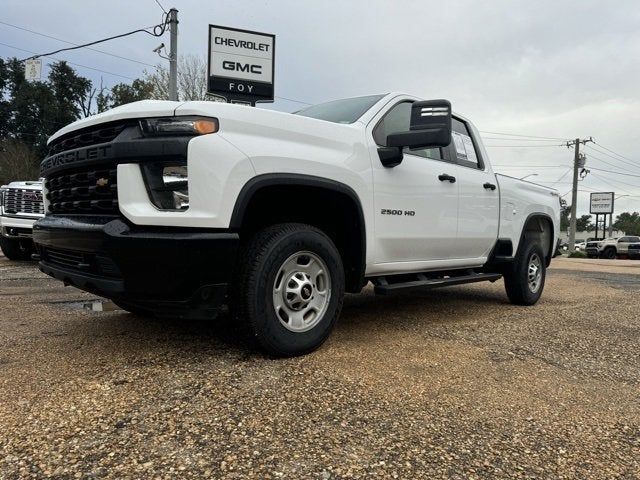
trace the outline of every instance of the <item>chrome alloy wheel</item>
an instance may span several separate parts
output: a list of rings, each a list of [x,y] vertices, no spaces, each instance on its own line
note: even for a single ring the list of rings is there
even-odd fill
[[[542,278],[542,265],[540,257],[534,252],[529,259],[527,271],[527,280],[529,289],[532,293],[536,293],[541,286]]]
[[[278,270],[273,287],[273,305],[277,316],[284,327],[293,332],[299,333],[311,330],[321,321],[329,305],[331,293],[331,280],[328,268],[323,260],[314,253],[307,251],[300,251],[287,258]]]

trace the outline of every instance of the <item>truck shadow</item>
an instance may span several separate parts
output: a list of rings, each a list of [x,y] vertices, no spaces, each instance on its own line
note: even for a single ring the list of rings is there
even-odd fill
[[[97,348],[104,339],[104,348],[109,349],[114,342],[119,348],[132,350],[138,354],[145,351],[169,350],[180,355],[197,356],[214,354],[221,352],[230,353],[239,360],[262,356],[248,340],[244,327],[227,313],[223,313],[215,320],[162,319],[142,317],[120,310],[109,312],[86,312],[81,319],[74,318],[69,335],[91,338]],[[332,336],[338,341],[343,333],[374,330],[381,334],[390,333],[397,329],[434,323],[451,322],[472,318],[477,309],[490,309],[492,305],[507,303],[502,290],[462,287],[454,287],[447,289],[382,296],[375,296],[370,287],[359,295],[346,295],[341,317]]]

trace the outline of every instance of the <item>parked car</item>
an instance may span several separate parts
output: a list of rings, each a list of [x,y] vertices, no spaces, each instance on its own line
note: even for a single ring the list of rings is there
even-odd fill
[[[640,237],[636,236],[623,236],[625,237],[614,238],[610,238],[599,241],[588,242],[586,250],[587,255],[592,258],[598,258],[614,259],[618,256],[628,254],[628,248],[631,243],[640,243]]]
[[[28,181],[26,182],[13,182],[0,188],[0,248],[5,256],[11,260],[29,260],[34,250],[32,238],[32,228],[35,221],[44,216],[44,207],[42,193],[42,181]]]
[[[576,240],[574,244],[575,251],[585,251],[586,243],[586,241],[584,240]]]
[[[344,292],[359,292],[370,280],[379,294],[504,278],[508,298],[515,304],[532,305],[540,298],[559,232],[560,202],[557,190],[494,173],[477,129],[467,118],[452,114],[449,101],[423,101],[409,95],[395,93],[346,99],[309,107],[294,114],[221,103],[146,101],[128,104],[74,123],[57,132],[49,140],[50,155],[41,163],[45,181],[47,216],[36,224],[35,237],[40,253],[42,271],[66,283],[109,298],[128,311],[152,315],[212,315],[226,302],[264,351],[280,356],[304,354],[318,347],[329,335],[340,313]]]
[[[628,252],[627,252],[629,259],[640,259],[640,243],[630,243],[628,247]]]

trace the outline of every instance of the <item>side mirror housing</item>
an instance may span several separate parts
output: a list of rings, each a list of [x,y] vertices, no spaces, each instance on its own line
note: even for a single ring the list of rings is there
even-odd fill
[[[394,133],[387,136],[387,147],[379,147],[379,156],[382,163],[385,167],[393,167],[402,162],[402,148],[436,148],[449,146],[451,139],[451,103],[446,100],[427,100],[413,103],[411,112],[410,131]]]

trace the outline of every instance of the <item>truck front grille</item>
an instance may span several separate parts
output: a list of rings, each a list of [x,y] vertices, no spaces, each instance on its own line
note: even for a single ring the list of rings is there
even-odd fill
[[[44,215],[44,209],[42,195],[40,191],[29,189],[9,188],[4,191],[4,210],[5,214],[14,215],[26,214],[33,215]]]
[[[115,214],[119,213],[117,193],[117,177],[116,168],[106,168],[97,169],[88,168],[67,172],[50,177],[46,179],[47,199],[49,203],[49,213],[102,214]]]

